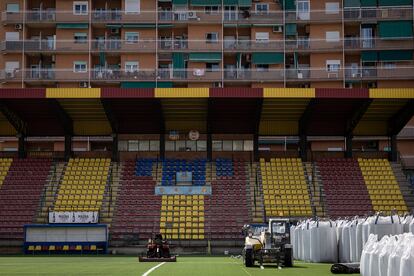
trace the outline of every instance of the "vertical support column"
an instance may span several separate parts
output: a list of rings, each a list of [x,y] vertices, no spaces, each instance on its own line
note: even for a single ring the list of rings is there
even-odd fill
[[[117,162],[119,161],[119,157],[118,144],[119,142],[118,135],[117,133],[113,133],[112,136],[113,141],[112,142],[112,161]]]
[[[391,162],[395,162],[398,161],[398,157],[397,140],[397,135],[391,135],[390,138],[390,146],[389,159]]]
[[[70,135],[65,135],[64,140],[64,157],[67,162],[72,156],[72,136]]]
[[[347,135],[345,138],[345,148],[344,157],[347,158],[352,158],[353,152],[352,153],[353,136],[351,135]]]
[[[300,149],[299,148],[300,157],[304,163],[305,162],[307,161],[307,145],[308,143],[307,139],[307,135],[303,134],[300,135],[299,145]]]
[[[22,133],[18,133],[17,135],[18,141],[18,157],[20,158],[24,158],[26,157],[26,153],[25,140],[26,136]]]
[[[160,139],[159,137],[160,143],[160,148],[159,152],[160,154],[160,158],[162,161],[165,157],[165,134],[163,130],[160,134]]]
[[[212,150],[212,135],[209,131],[209,133],[207,133],[207,159],[210,161],[212,161],[213,157]]]
[[[253,154],[254,160],[255,162],[259,161],[259,136],[256,132],[253,136]]]

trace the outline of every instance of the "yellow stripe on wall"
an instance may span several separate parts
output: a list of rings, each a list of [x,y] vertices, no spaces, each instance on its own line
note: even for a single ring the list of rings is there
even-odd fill
[[[155,98],[208,98],[209,96],[209,88],[156,88],[155,91]]]
[[[315,89],[313,88],[264,88],[263,91],[264,98],[315,98]]]
[[[369,89],[369,97],[372,98],[393,98],[414,99],[414,88],[386,88],[382,89],[380,88],[378,89]]]
[[[100,98],[101,96],[101,89],[99,88],[47,88],[46,91],[46,98]]]

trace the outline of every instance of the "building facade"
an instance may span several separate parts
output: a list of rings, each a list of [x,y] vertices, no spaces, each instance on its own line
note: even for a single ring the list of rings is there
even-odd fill
[[[413,0],[184,0],[105,0],[72,1],[68,0],[2,0],[0,6],[1,11],[0,48],[0,88],[18,88],[55,87],[61,88],[94,87],[153,88],[158,87],[291,87],[371,88],[414,87]]]

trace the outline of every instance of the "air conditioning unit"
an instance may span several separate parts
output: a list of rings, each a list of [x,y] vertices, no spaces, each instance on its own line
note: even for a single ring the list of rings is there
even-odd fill
[[[15,77],[15,76],[14,72],[6,72],[6,77],[7,79],[11,79]]]
[[[197,13],[193,11],[189,11],[187,15],[188,17],[188,19],[198,19],[197,14]]]
[[[80,82],[79,87],[82,88],[88,88],[89,87],[88,82]]]
[[[15,30],[22,30],[23,29],[23,25],[21,24],[15,24]]]
[[[280,33],[284,30],[283,29],[282,25],[277,25],[273,26],[273,30],[272,28],[273,33]]]
[[[111,28],[110,30],[111,34],[119,34],[120,30],[119,28]]]
[[[328,73],[328,78],[338,78],[338,73]]]

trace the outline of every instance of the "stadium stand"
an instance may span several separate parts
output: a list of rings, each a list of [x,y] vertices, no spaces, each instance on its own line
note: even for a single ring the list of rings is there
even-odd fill
[[[170,186],[175,185],[175,176],[178,171],[191,171],[193,175],[192,174],[193,181],[193,185],[200,186],[205,185],[206,179],[206,160],[204,159],[188,161],[187,160],[167,159],[163,161],[162,185],[166,186]]]
[[[0,159],[0,189],[5,179],[8,172],[13,159],[9,158],[4,158]]]
[[[69,160],[58,193],[54,206],[54,211],[99,211],[100,207],[102,204],[103,196],[107,182],[110,164],[110,159],[100,158],[75,158]]]
[[[23,239],[23,225],[32,223],[35,217],[41,199],[41,195],[51,167],[51,160],[45,159],[14,159],[9,167],[7,175],[4,179],[0,189],[0,239]],[[4,172],[10,162],[10,159],[3,160],[2,172]]]
[[[205,238],[204,200],[204,195],[175,195],[167,196],[163,195],[162,198],[160,225],[160,232],[168,238],[173,240],[182,239],[191,239],[195,240],[199,239],[201,240]]]
[[[298,158],[271,158],[269,163],[261,158],[260,163],[266,216],[312,216],[312,211],[309,193],[306,182],[302,161]]]
[[[159,231],[160,210],[161,204],[161,197],[154,194],[154,190],[156,183],[153,177],[153,160],[141,159],[137,160],[129,160],[121,163],[121,169],[122,171],[120,191],[118,191],[117,204],[116,202],[115,213],[111,229],[112,240],[141,239],[146,239],[151,238],[152,234]]]
[[[372,210],[372,204],[360,169],[357,160],[353,159],[335,158],[325,158],[316,162],[320,172],[325,193],[325,197],[328,209],[329,215],[333,217],[365,215]]]
[[[395,209],[399,212],[407,212],[407,207],[402,196],[400,189],[390,164],[388,160],[384,159],[365,159],[359,158],[358,161],[360,167],[371,199],[374,211],[391,211]]]
[[[246,165],[244,161],[227,159],[217,159],[215,163],[216,171],[216,179],[212,181],[212,195],[206,197],[205,203],[206,205],[206,224],[213,240],[242,238],[241,234],[241,230],[244,224],[251,223],[251,216],[249,213],[247,197],[248,194],[246,189],[247,185]]]

